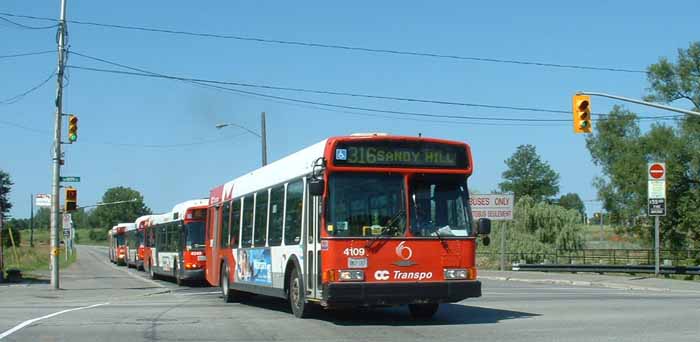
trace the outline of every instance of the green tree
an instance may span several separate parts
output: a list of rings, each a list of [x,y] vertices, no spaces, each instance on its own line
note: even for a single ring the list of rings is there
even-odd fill
[[[35,212],[34,219],[34,225],[35,229],[40,229],[44,228],[48,230],[49,230],[50,226],[50,208],[45,207],[41,207]]]
[[[2,170],[0,170],[0,212],[6,217],[12,207],[12,203],[9,200],[9,195],[11,188],[14,183],[12,182],[9,174]]]
[[[693,116],[681,117],[675,125],[653,124],[645,134],[639,128],[636,114],[616,106],[607,117],[597,120],[595,132],[587,138],[587,146],[595,163],[603,169],[603,177],[598,177],[593,181],[604,207],[610,214],[612,222],[625,224],[630,230],[648,241],[651,229],[646,224],[646,220],[636,219],[646,213],[647,185],[647,163],[654,161],[666,162],[667,168],[667,215],[661,219],[662,240],[671,248],[693,247],[693,241],[700,240],[700,166],[700,118]],[[645,100],[665,103],[685,101],[696,110],[700,110],[700,43],[695,42],[687,49],[680,49],[678,59],[674,64],[664,57],[648,68],[649,89]]]
[[[143,200],[143,196],[137,191],[127,187],[120,187],[109,188],[104,194],[102,198],[102,203],[109,203],[121,201],[129,201],[134,199],[136,201],[117,204],[98,206],[92,213],[96,218],[99,225],[102,229],[107,229],[121,222],[132,222],[141,215],[151,214],[151,210],[146,206]]]
[[[547,162],[541,160],[533,145],[520,145],[512,156],[505,161],[508,169],[502,173],[504,181],[498,185],[502,192],[510,192],[514,193],[516,197],[529,196],[538,202],[557,194],[559,190],[559,174],[552,169]]]
[[[558,204],[563,207],[567,209],[571,209],[575,210],[583,217],[585,217],[585,207],[584,203],[578,194],[574,193],[569,193],[562,195],[559,199]]]

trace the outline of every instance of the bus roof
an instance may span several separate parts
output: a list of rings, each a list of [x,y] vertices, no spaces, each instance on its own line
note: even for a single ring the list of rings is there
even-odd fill
[[[302,176],[311,172],[315,161],[323,156],[328,139],[326,139],[267,165],[228,182],[224,184],[223,193],[223,200],[228,200],[234,197],[254,191],[272,184],[278,184]]]
[[[153,215],[148,214],[150,215],[145,215],[141,216],[135,220],[134,224],[138,227],[140,228],[142,224],[145,225],[147,225],[150,219]]]
[[[208,199],[204,198],[205,199],[198,199],[190,200],[176,204],[171,211],[165,213],[159,214],[150,215],[150,225],[154,225],[177,221],[185,219],[186,212],[188,209],[200,207],[205,209],[208,203]]]

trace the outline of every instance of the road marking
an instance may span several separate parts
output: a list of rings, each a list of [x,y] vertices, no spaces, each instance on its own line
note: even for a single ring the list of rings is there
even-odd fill
[[[158,287],[163,288],[167,288],[167,287],[153,280],[131,273],[128,268],[124,269],[123,269],[118,266],[110,264],[109,262],[99,257],[94,254],[94,251],[89,251],[95,259],[99,260],[106,265],[113,268],[114,269],[123,272],[136,279],[150,283],[155,285]]]
[[[10,329],[0,334],[0,340],[27,326],[32,324],[38,321],[46,319],[62,314],[73,311],[83,310],[106,305],[111,304],[108,302],[104,303],[96,304],[93,305],[82,307],[64,310],[40,317],[32,319],[25,321]]]
[[[176,296],[189,296],[202,295],[221,294],[221,291],[211,291],[209,292],[203,292],[185,293],[180,293],[182,294],[175,293]]]

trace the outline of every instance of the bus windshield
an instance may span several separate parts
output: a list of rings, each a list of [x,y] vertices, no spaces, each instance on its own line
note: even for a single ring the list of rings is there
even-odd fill
[[[406,219],[404,177],[399,174],[365,173],[334,173],[329,176],[329,218],[327,228],[328,233],[332,236],[341,237],[402,236],[405,234]]]
[[[439,175],[416,175],[410,180],[411,231],[414,236],[426,237],[431,236],[443,237],[450,236],[467,236],[471,234],[471,226],[468,203],[468,193],[466,180],[465,176]]]
[[[185,224],[186,234],[186,246],[192,249],[203,249],[205,246],[204,242],[205,238],[205,225],[203,221],[196,221]]]
[[[124,246],[125,244],[125,236],[122,234],[118,235],[115,235],[116,241],[116,245],[119,246]]]

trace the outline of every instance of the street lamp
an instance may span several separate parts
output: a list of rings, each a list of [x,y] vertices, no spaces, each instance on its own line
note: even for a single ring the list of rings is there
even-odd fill
[[[256,132],[244,126],[234,123],[229,122],[227,123],[220,123],[215,125],[216,129],[221,129],[225,127],[232,126],[240,128],[257,137],[261,139],[262,157],[262,166],[267,165],[267,159],[266,136],[266,129],[265,116],[265,112],[261,112],[261,133]]]

